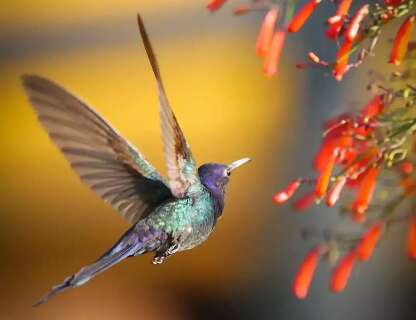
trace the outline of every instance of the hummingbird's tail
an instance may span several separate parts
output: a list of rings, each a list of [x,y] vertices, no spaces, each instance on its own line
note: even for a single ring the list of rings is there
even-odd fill
[[[71,288],[79,287],[104,271],[126,258],[143,254],[147,252],[156,251],[162,246],[164,245],[168,238],[167,234],[151,226],[142,223],[131,227],[131,228],[103,255],[93,263],[84,267],[78,272],[66,278],[63,283],[56,286],[36,303],[33,305],[36,306],[41,305],[57,294]]]
[[[97,275],[102,272],[126,258],[133,255],[138,253],[141,249],[138,244],[130,244],[116,252],[111,254],[105,255],[92,264],[82,268],[79,272],[67,277],[63,283],[56,286],[36,303],[33,305],[36,306],[41,305],[57,294],[62,292],[68,289],[77,287],[82,285]]]

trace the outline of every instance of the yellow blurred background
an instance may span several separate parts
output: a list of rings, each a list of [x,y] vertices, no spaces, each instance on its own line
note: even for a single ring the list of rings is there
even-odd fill
[[[0,319],[186,319],[195,317],[189,305],[189,297],[202,296],[221,297],[231,288],[237,288],[262,272],[274,245],[266,243],[260,251],[255,243],[270,220],[271,197],[277,177],[281,142],[293,140],[295,109],[293,86],[282,87],[262,76],[259,63],[253,55],[254,31],[251,20],[231,19],[226,15],[209,15],[204,8],[204,1],[177,0],[173,1],[78,1],[19,1],[3,3],[0,12],[0,90],[1,94],[0,129],[2,136],[0,163],[1,177],[1,260]],[[82,184],[44,132],[24,96],[19,79],[21,73],[35,73],[54,80],[87,101],[123,135],[135,144],[161,172],[165,173],[160,138],[156,85],[137,32],[136,14],[139,10],[143,16],[158,56],[170,100],[198,162],[229,162],[249,155],[253,162],[233,176],[228,190],[227,205],[223,217],[209,241],[192,251],[177,255],[161,266],[152,266],[148,256],[125,261],[81,288],[67,292],[38,309],[30,307],[37,299],[54,285],[103,253],[129,226],[94,194]],[[283,66],[280,78],[291,82],[291,76]]]
[[[330,6],[324,6],[300,33],[290,38],[285,47],[278,76],[268,80],[261,74],[261,62],[254,55],[254,44],[262,13],[236,18],[230,15],[231,1],[217,14],[208,14],[205,0],[103,0],[79,1],[17,0],[2,3],[0,11],[0,192],[0,320],[18,320],[199,319],[262,319],[353,320],[362,319],[415,319],[414,265],[404,259],[403,229],[393,231],[370,263],[359,266],[352,276],[348,290],[340,296],[328,292],[328,267],[320,266],[307,301],[298,301],[291,295],[290,288],[295,271],[312,242],[301,242],[300,231],[303,227],[327,228],[340,219],[335,211],[318,205],[304,215],[293,214],[290,206],[276,207],[271,202],[272,194],[293,178],[310,175],[312,157],[320,142],[321,124],[324,119],[343,112],[352,105],[360,106],[369,99],[365,90],[368,66],[376,70],[386,66],[383,46],[379,56],[350,74],[339,84],[319,70],[298,72],[293,66],[304,59],[307,51],[314,50],[324,58],[334,56],[335,46],[324,37],[323,19],[329,15]],[[110,247],[130,226],[78,179],[38,122],[23,92],[19,78],[22,73],[35,73],[56,81],[89,103],[125,137],[135,144],[160,171],[165,173],[160,135],[156,85],[137,31],[136,14],[141,11],[159,60],[170,101],[198,163],[211,162],[228,162],[247,156],[254,160],[233,175],[228,190],[224,214],[208,241],[193,250],[176,255],[160,266],[152,266],[150,256],[128,259],[81,287],[64,293],[39,308],[30,307],[50,288],[95,259]]]

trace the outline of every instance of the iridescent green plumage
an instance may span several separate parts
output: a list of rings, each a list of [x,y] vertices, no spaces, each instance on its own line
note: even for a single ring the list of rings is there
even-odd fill
[[[175,199],[167,203],[156,209],[154,213],[147,218],[145,223],[172,235],[172,239],[179,239],[182,237],[178,251],[189,249],[205,240],[214,227],[215,220],[214,203],[215,199],[205,187],[201,187],[200,190],[194,192],[193,194],[181,199]]]

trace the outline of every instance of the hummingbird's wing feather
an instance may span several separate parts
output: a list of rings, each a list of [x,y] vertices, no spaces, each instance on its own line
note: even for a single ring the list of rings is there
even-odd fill
[[[164,145],[164,151],[170,188],[174,196],[179,198],[184,196],[188,188],[191,184],[199,181],[196,164],[188,144],[173,112],[168,101],[162,80],[159,66],[143,22],[140,15],[138,15],[138,23],[141,36],[154,74],[157,81],[159,93],[162,136]]]
[[[48,132],[51,138],[60,149],[83,181],[107,202],[111,204],[125,219],[132,223],[137,222],[159,204],[172,196],[166,182],[149,162],[127,141],[118,134],[109,124],[87,105],[61,87],[50,81],[34,75],[26,75],[22,77],[24,87],[41,123]]]

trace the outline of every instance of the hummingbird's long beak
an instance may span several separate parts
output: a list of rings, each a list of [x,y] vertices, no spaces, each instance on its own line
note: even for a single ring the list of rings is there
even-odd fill
[[[249,158],[245,158],[232,162],[229,166],[228,164],[228,169],[230,172],[239,167],[251,161],[251,159]]]

